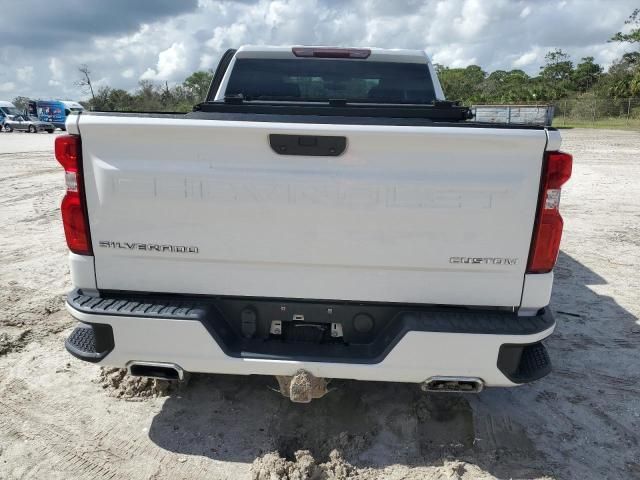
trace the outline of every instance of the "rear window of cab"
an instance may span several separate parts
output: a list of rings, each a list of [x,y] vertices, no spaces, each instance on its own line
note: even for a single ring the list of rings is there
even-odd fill
[[[355,102],[380,103],[407,103],[430,104],[435,100],[435,92],[427,64],[415,63],[381,62],[367,60],[302,58],[284,59],[253,59],[241,58],[236,60],[226,90],[226,95],[242,95],[245,100],[300,101],[316,101],[320,102],[337,99]]]

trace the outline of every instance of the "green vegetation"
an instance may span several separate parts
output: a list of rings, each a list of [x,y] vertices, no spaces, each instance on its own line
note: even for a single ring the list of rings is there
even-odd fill
[[[464,104],[537,103],[555,102],[561,99],[591,97],[618,99],[640,96],[640,52],[627,53],[611,65],[607,72],[590,57],[584,57],[575,67],[568,54],[559,49],[548,52],[545,57],[546,63],[540,69],[539,76],[530,76],[521,70],[485,72],[478,65],[472,65],[465,68],[450,68],[439,65],[435,66],[447,98],[461,100]]]
[[[628,33],[617,32],[609,41],[623,42],[636,43],[640,43],[640,9],[635,9],[629,17],[625,22],[625,24],[633,26]]]
[[[202,102],[205,98],[214,72],[210,71],[195,71],[180,84],[170,88],[167,84],[158,85],[148,81],[141,81],[137,90],[131,93],[121,89],[115,89],[108,87],[101,87],[89,101],[83,102],[85,106],[93,110],[112,111],[175,112],[189,112],[195,104]]]
[[[459,100],[465,104],[536,103],[558,102],[563,99],[620,99],[640,96],[640,52],[636,51],[625,54],[611,65],[607,72],[590,57],[584,57],[575,65],[568,54],[559,49],[554,49],[546,54],[545,61],[537,76],[530,76],[521,70],[485,72],[480,66],[472,65],[465,68],[450,68],[440,65],[436,66],[446,97],[455,100]],[[609,41],[636,44],[640,44],[640,9],[636,9],[625,23],[632,26],[628,33],[617,32]]]

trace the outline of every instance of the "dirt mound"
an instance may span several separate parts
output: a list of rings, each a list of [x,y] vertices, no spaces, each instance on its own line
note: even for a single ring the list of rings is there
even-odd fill
[[[128,374],[126,369],[118,368],[110,368],[102,367],[96,382],[108,391],[108,395],[126,399],[138,399],[154,397],[160,397],[168,395],[177,388],[173,382],[142,377],[135,377]]]
[[[0,285],[3,291],[3,295],[0,299],[0,325],[13,326],[21,327],[25,325],[36,325],[48,327],[47,323],[43,320],[53,314],[63,309],[65,299],[64,295],[52,295],[45,290],[23,287],[11,283]]]
[[[369,436],[362,434],[354,434],[347,432],[342,432],[339,434],[331,437],[326,440],[326,447],[329,451],[329,458],[335,450],[340,453],[340,455],[350,459],[353,458],[359,454],[367,447],[370,442]]]
[[[318,463],[308,450],[295,451],[294,460],[288,460],[280,456],[278,452],[268,453],[254,460],[251,469],[251,480],[376,480],[392,476],[406,480],[422,480],[426,478],[445,478],[451,480],[462,480],[480,478],[496,478],[474,465],[458,460],[442,460],[442,464],[422,467],[411,469],[406,466],[398,477],[398,466],[390,466],[382,470],[371,468],[357,468],[345,461],[339,451],[333,450],[329,455],[328,461],[324,463]]]
[[[0,354],[1,355],[15,351],[21,350],[30,339],[32,335],[30,329],[19,331],[16,335],[12,335],[7,332],[0,332]]]
[[[308,450],[300,450],[295,452],[295,458],[292,462],[283,458],[276,452],[272,452],[256,459],[252,464],[251,473],[253,480],[338,480],[364,478],[358,474],[358,470],[344,460],[340,453],[336,449],[329,454],[329,460],[325,463],[318,463]]]
[[[363,434],[354,434],[347,432],[342,432],[337,435],[324,437],[319,435],[318,437],[282,436],[276,442],[276,447],[281,454],[288,458],[292,458],[298,450],[302,448],[307,449],[315,456],[321,458],[326,458],[330,456],[333,451],[337,451],[341,455],[350,460],[356,457],[359,453],[363,451],[370,442],[370,436]]]

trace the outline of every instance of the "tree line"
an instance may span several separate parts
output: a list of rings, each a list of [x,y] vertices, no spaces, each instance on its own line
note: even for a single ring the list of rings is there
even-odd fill
[[[82,103],[91,110],[112,111],[174,112],[186,112],[191,110],[194,105],[203,101],[207,94],[213,75],[213,71],[207,70],[205,71],[197,71],[188,76],[182,83],[171,87],[166,82],[162,85],[146,80],[140,81],[137,89],[133,92],[104,86],[99,88],[88,101]]]
[[[546,63],[541,67],[538,75],[530,76],[522,70],[499,70],[489,73],[484,71],[480,66],[472,65],[465,68],[450,68],[438,65],[436,66],[441,84],[447,98],[461,101],[466,104],[501,103],[522,103],[547,102],[570,98],[593,97],[617,99],[640,96],[640,52],[633,52],[625,54],[611,65],[606,72],[601,65],[595,63],[593,57],[584,57],[575,66],[568,54],[559,49],[547,53],[545,57]]]
[[[538,75],[532,76],[519,69],[511,70],[499,70],[489,73],[484,71],[480,66],[472,65],[465,68],[450,68],[440,65],[436,66],[446,97],[453,100],[459,100],[466,104],[493,103],[523,103],[556,101],[561,99],[582,98],[600,98],[619,99],[640,96],[640,52],[636,51],[627,53],[612,63],[605,73],[603,66],[594,62],[594,57],[583,57],[575,65],[570,56],[561,49],[555,49],[545,54],[545,64],[541,66]],[[640,44],[640,9],[635,9],[624,24],[632,25],[627,33],[618,32],[611,37],[610,42]]]

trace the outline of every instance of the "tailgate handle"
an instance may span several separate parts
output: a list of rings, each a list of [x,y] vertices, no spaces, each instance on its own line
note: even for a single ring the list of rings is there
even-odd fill
[[[269,134],[270,147],[277,153],[283,155],[329,156],[339,156],[346,150],[346,137],[340,136],[323,136],[301,135]]]

